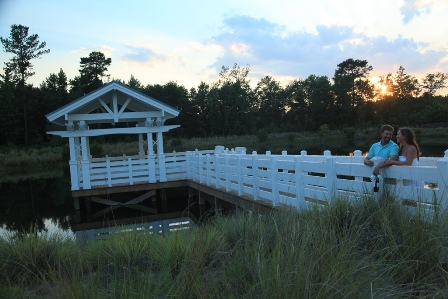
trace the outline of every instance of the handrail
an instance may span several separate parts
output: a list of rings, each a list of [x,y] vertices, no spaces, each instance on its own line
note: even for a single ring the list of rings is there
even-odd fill
[[[330,151],[325,151],[323,155],[307,155],[306,151],[302,151],[300,155],[289,155],[284,150],[280,156],[269,153],[260,155],[255,152],[247,155],[244,147],[230,150],[218,146],[214,150],[165,153],[165,155],[109,157],[91,159],[89,164],[82,163],[77,165],[77,176],[72,178],[78,185],[71,190],[88,189],[102,186],[129,185],[167,180],[190,180],[227,191],[250,196],[255,200],[269,201],[275,206],[282,204],[293,206],[299,209],[314,204],[326,205],[334,199],[343,196],[351,199],[368,198],[379,199],[385,189],[396,195],[399,200],[433,211],[438,207],[446,207],[448,200],[448,149],[443,158],[421,157],[419,166],[392,166],[381,170],[379,192],[374,192],[371,178],[373,168],[363,165],[363,157],[360,151],[355,151],[352,156],[332,156]],[[407,184],[408,181],[423,182],[420,186]],[[164,172],[159,170],[162,165]],[[87,172],[83,167],[89,167]]]

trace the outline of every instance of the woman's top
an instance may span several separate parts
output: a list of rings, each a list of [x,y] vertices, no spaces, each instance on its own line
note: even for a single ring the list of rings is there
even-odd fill
[[[424,182],[422,181],[412,180],[404,179],[403,182],[403,186],[411,186],[419,188],[424,188]],[[418,164],[418,159],[416,158],[414,158],[412,162],[411,166],[417,166]],[[399,156],[399,161],[403,162],[406,161],[406,157],[404,156]]]
[[[414,158],[412,162],[411,166],[417,166],[418,164],[418,159],[416,158]],[[406,161],[406,156],[399,156],[399,161],[402,162]]]

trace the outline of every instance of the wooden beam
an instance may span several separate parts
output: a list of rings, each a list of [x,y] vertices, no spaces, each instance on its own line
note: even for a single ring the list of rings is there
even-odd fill
[[[129,201],[124,204],[126,205],[131,204],[135,204],[140,202],[146,199],[155,195],[156,195],[156,191],[154,190],[150,190],[152,191],[146,192],[146,193],[135,198],[134,199]]]

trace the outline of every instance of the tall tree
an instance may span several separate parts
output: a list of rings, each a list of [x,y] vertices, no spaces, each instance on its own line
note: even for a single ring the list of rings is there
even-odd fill
[[[129,86],[132,88],[139,90],[142,90],[143,87],[140,81],[131,74],[131,76],[127,84]]]
[[[270,125],[278,128],[284,125],[284,120],[286,100],[284,91],[279,82],[275,80],[270,76],[266,76],[259,81],[255,89],[256,103],[257,101],[259,121],[266,127]],[[262,127],[260,123],[258,127]]]
[[[66,74],[61,68],[57,74],[51,73],[49,77],[47,77],[45,81],[41,83],[40,88],[41,93],[43,98],[42,109],[43,113],[46,114],[50,112],[59,108],[68,103],[68,80]]]
[[[80,76],[75,77],[73,80],[70,80],[70,85],[73,85],[70,91],[75,97],[81,96],[90,92],[100,87],[104,84],[103,78],[108,78],[111,76],[106,73],[112,61],[111,58],[106,58],[104,54],[98,51],[95,51],[90,53],[88,57],[81,57],[80,64],[80,70],[79,68]]]
[[[370,83],[369,85],[368,76],[373,67],[368,64],[367,60],[355,60],[351,58],[340,63],[335,71],[334,79],[336,89],[335,92],[341,98],[345,98],[344,93],[349,94],[350,100],[351,112],[350,119],[353,121],[360,121],[361,111],[367,97],[373,97],[373,87]]]
[[[309,104],[307,100],[306,94],[305,85],[303,80],[293,80],[286,85],[285,91],[287,100],[286,107],[287,113],[286,113],[288,124],[299,131],[306,130],[310,124],[309,109]]]
[[[190,96],[192,104],[195,108],[198,114],[198,119],[199,126],[197,129],[198,133],[192,136],[204,137],[211,134],[211,109],[210,94],[209,96],[210,90],[210,86],[202,80],[197,89],[193,88],[190,91]]]
[[[333,102],[332,87],[329,78],[326,76],[321,76],[311,75],[303,81],[306,101],[308,102],[309,108],[310,118],[312,126],[312,129],[317,129],[320,125],[325,124],[332,124],[333,120],[331,116],[332,116],[334,112],[333,107]]]
[[[424,93],[433,96],[440,90],[447,87],[446,82],[448,78],[448,74],[439,72],[435,73],[430,73],[425,76],[422,81],[422,83],[420,86]]]
[[[399,69],[393,77],[393,85],[392,87],[393,97],[397,99],[409,98],[414,97],[414,98],[418,96],[420,92],[420,87],[418,81],[418,79],[413,76],[409,74],[405,73],[405,68],[400,65]]]
[[[10,72],[13,76],[13,81],[17,81],[20,87],[22,103],[23,103],[23,109],[25,145],[28,145],[28,128],[27,105],[25,90],[25,83],[28,78],[34,75],[32,71],[33,67],[30,60],[39,58],[44,54],[50,53],[50,49],[43,49],[47,46],[45,42],[39,42],[39,36],[35,34],[28,36],[29,27],[21,25],[12,25],[11,28],[10,37],[5,39],[0,37],[5,52],[14,54],[15,55],[9,62],[5,62],[5,71]]]
[[[246,134],[254,126],[251,122],[253,119],[250,114],[254,105],[254,97],[253,92],[250,86],[250,81],[247,77],[250,70],[250,67],[241,67],[236,64],[234,64],[233,68],[225,67],[223,66],[219,75],[220,77],[218,82],[214,87],[218,92],[217,97],[211,97],[218,100],[221,117],[221,134],[227,135],[240,134]]]
[[[5,74],[0,74],[0,118],[3,124],[8,124],[0,126],[0,144],[7,145],[5,144],[11,143],[15,144],[19,142],[19,139],[17,127],[20,126],[20,115],[19,106],[17,104],[14,91],[15,91],[15,86],[14,82],[12,82],[10,73],[6,71]]]

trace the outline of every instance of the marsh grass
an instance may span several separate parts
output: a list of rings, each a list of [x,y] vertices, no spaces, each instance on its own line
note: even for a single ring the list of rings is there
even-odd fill
[[[386,197],[378,204],[370,200],[360,200],[354,203],[341,199],[324,208],[315,208],[303,211],[279,210],[263,216],[242,212],[228,216],[217,216],[208,220],[201,226],[182,231],[168,233],[163,236],[137,232],[115,234],[109,239],[84,243],[56,236],[41,238],[32,233],[20,238],[12,236],[0,242],[0,297],[33,298],[330,298],[443,298],[448,296],[448,239],[446,218],[439,217],[436,223],[428,223],[403,211],[393,198]]]
[[[62,157],[63,147],[46,147],[44,148],[9,148],[0,150],[0,179],[4,176],[9,176],[13,175],[18,177],[44,171],[48,171],[61,170],[66,162],[63,163]]]

